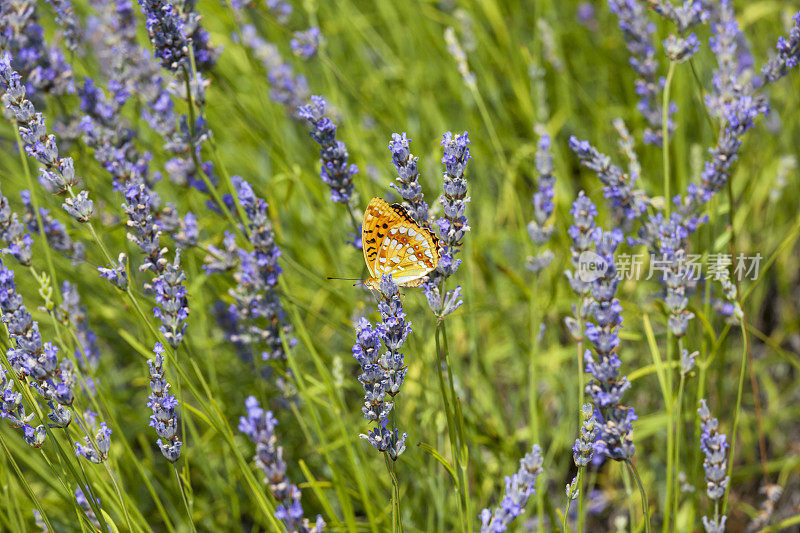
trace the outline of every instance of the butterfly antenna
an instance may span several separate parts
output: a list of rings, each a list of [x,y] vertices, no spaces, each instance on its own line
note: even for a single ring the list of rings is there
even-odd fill
[[[329,276],[324,279],[329,280],[338,280],[357,281],[361,281],[361,279],[359,278],[349,278],[333,277],[329,277]]]

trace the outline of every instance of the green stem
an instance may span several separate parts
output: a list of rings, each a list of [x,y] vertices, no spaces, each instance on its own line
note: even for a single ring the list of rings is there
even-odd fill
[[[508,168],[508,163],[495,127],[482,96],[476,85],[469,85],[469,88],[477,105],[483,121],[486,125],[495,151],[502,164],[502,168]]]
[[[384,452],[385,463],[391,479],[393,488],[392,497],[392,529],[393,533],[399,533],[402,531],[400,507],[400,501],[399,484],[394,469],[393,461],[390,458],[388,454]]]
[[[179,474],[177,466],[175,463],[172,464],[179,490],[181,494],[183,503],[185,508],[191,529],[195,533],[196,529],[192,515],[191,509],[185,492],[184,486]]]
[[[579,476],[578,489],[577,520],[578,525],[577,528],[578,533],[583,533],[583,504],[584,482],[582,472],[580,478]]]
[[[570,491],[567,495],[567,500],[564,511],[562,517],[562,529],[563,533],[568,533],[568,516],[570,505],[576,495],[574,491]],[[576,475],[577,477],[576,481],[575,488],[578,492],[578,497],[581,493],[581,485],[584,469],[583,467],[579,467]],[[581,532],[580,525],[578,531]]]
[[[670,525],[670,519],[675,517],[669,517],[668,510],[671,509],[671,504],[673,497],[672,491],[675,466],[675,424],[674,399],[672,375],[673,345],[673,337],[671,331],[667,331],[667,360],[670,366],[666,373],[667,381],[667,392],[668,396],[665,400],[667,412],[667,433],[666,454],[667,458],[666,473],[666,486],[664,508],[666,513],[663,521],[662,528],[663,533],[668,533]]]
[[[460,401],[455,390],[451,359],[450,358],[446,327],[444,320],[441,320],[441,331],[444,348],[445,364],[447,370],[452,404],[454,410],[459,446],[456,451],[459,457],[458,463],[460,467],[458,470],[460,477],[461,490],[464,501],[465,518],[468,532],[471,533],[473,523],[472,518],[471,503],[468,476],[469,451],[466,439],[463,412],[460,405]],[[441,295],[445,294],[443,284]]]
[[[742,335],[742,342],[743,344],[738,383],[737,396],[734,413],[734,417],[730,440],[730,452],[728,458],[728,475],[730,478],[734,462],[737,437],[737,432],[740,415],[743,392],[744,378],[746,370],[748,358],[748,342],[747,331],[744,321],[740,319],[740,327]],[[727,484],[725,492],[722,509],[722,514],[726,513],[727,506],[731,483]]]
[[[107,473],[111,480],[115,491],[121,505],[126,523],[130,531],[134,530],[132,525],[124,499],[115,475],[114,473],[106,461],[102,461]]]
[[[538,352],[538,326],[539,322],[537,312],[538,276],[535,276],[532,282],[532,287],[530,301],[530,347],[528,367],[528,414],[530,418],[531,436],[532,442],[540,443],[540,423],[538,415],[538,394],[536,365]],[[536,510],[537,524],[540,531],[544,529],[544,503],[543,492],[540,488],[536,493]],[[536,479],[539,487],[544,485]]]
[[[440,319],[437,323],[435,332],[436,352],[436,373],[445,410],[445,417],[447,422],[450,445],[456,472],[460,472],[459,448],[458,439],[456,435],[454,416],[449,397],[446,388],[443,375],[442,365],[446,363],[446,359],[443,355],[440,338],[442,331],[443,322]],[[457,473],[455,482],[459,500],[458,510],[461,527],[461,531],[465,530],[465,521],[464,510],[462,506],[462,496],[461,477]]]
[[[628,469],[634,478],[636,482],[640,492],[644,524],[646,533],[650,533],[651,531],[648,498],[636,468],[630,460],[626,458],[625,462]],[[632,521],[633,517],[631,517]]]
[[[682,401],[685,379],[685,374],[681,371],[678,393],[674,410],[676,414],[674,461],[676,468],[680,463],[680,450],[682,422],[681,414],[682,406]],[[678,477],[677,473],[673,476],[673,480],[667,479],[667,483],[673,483],[673,506],[672,510],[673,524],[673,532],[677,531],[677,520],[679,504]],[[679,339],[679,351],[683,352],[680,347],[681,345]]]

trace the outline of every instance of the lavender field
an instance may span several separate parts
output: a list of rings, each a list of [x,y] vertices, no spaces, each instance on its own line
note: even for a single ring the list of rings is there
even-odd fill
[[[376,0],[0,0],[0,348],[0,532],[503,532],[800,532],[800,67],[800,4],[777,0],[477,0]]]

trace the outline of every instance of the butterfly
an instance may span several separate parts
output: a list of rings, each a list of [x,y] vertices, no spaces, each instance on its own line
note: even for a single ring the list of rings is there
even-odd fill
[[[390,274],[397,285],[411,287],[420,286],[423,278],[437,266],[439,259],[439,240],[428,227],[419,226],[401,204],[389,204],[382,199],[375,197],[369,203],[364,214],[362,229],[362,248],[370,276],[364,283],[368,287],[378,291],[382,275]]]

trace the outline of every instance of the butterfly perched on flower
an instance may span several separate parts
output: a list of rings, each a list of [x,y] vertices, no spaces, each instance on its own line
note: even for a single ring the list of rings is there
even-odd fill
[[[426,275],[436,268],[439,260],[439,239],[426,227],[422,226],[415,221],[401,204],[389,204],[382,199],[375,197],[369,203],[364,214],[362,229],[362,248],[370,276],[365,282],[366,286],[378,290],[382,275],[391,275],[397,285],[411,287],[419,286]]]

